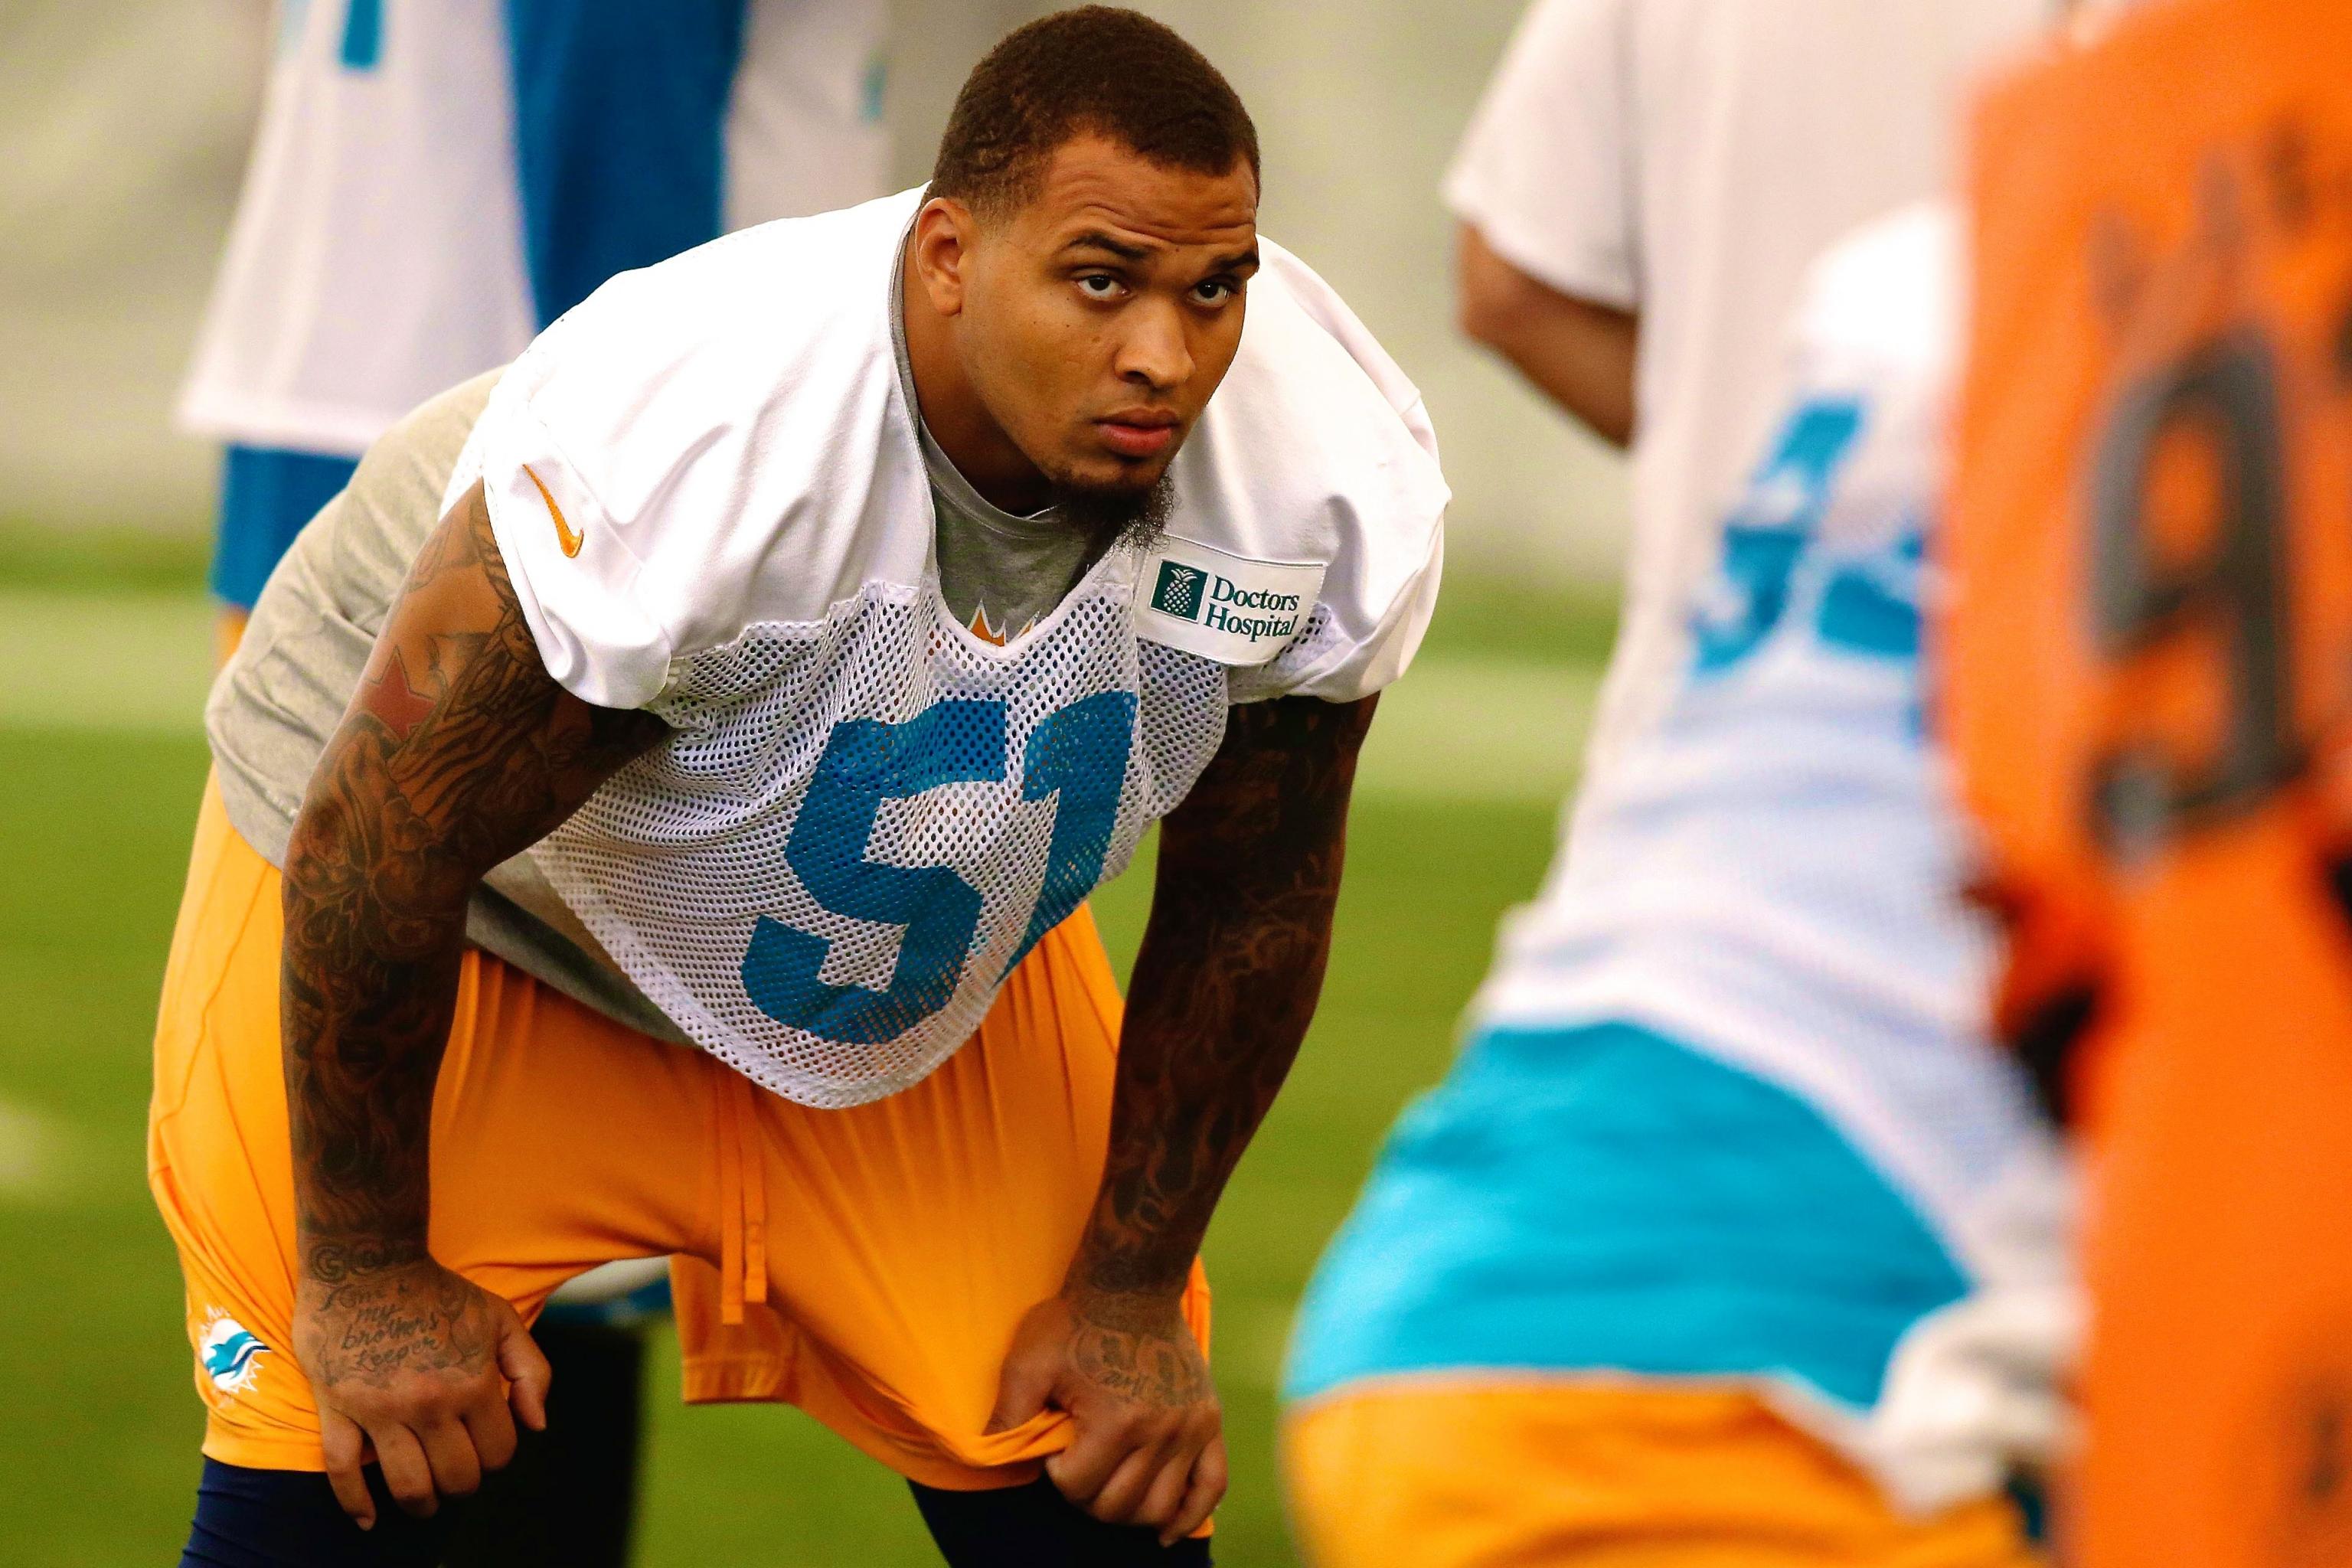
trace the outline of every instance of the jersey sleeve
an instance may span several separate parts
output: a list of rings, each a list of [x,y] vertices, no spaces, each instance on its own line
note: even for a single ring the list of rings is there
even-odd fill
[[[1284,696],[1306,696],[1334,702],[1354,701],[1380,691],[1403,675],[1417,651],[1435,606],[1443,567],[1443,512],[1424,530],[1370,531],[1327,573],[1321,598],[1303,635],[1275,659],[1262,666],[1234,668],[1228,678],[1229,699],[1238,704]]]
[[[1537,0],[1523,19],[1477,110],[1445,182],[1448,208],[1512,266],[1566,294],[1616,309],[1633,310],[1639,296],[1629,78],[1630,0]]]
[[[656,705],[685,662],[737,639],[752,619],[814,619],[863,576],[861,516],[883,490],[904,486],[919,458],[876,456],[897,395],[881,290],[869,282],[908,204],[879,203],[820,217],[757,226],[608,281],[544,331],[503,376],[476,432],[472,455],[514,591],[550,676],[585,701],[618,709]],[[776,276],[801,282],[779,297]]]
[[[1275,352],[1295,374],[1283,379],[1286,407],[1249,408],[1241,422],[1287,431],[1285,467],[1313,473],[1310,507],[1325,515],[1331,545],[1316,606],[1300,636],[1268,664],[1232,670],[1227,691],[1235,703],[1295,695],[1344,703],[1375,693],[1406,672],[1434,609],[1443,568],[1444,512],[1450,500],[1433,426],[1421,394],[1338,293],[1299,258],[1262,238],[1267,274],[1281,286],[1283,309],[1264,311]]]
[[[653,702],[667,684],[677,637],[645,563],[656,548],[692,549],[669,522],[678,509],[659,503],[661,485],[632,484],[613,459],[629,410],[608,395],[611,379],[557,374],[570,354],[573,323],[568,319],[549,331],[503,377],[477,428],[467,460],[482,482],[493,533],[522,613],[551,678],[583,700],[606,708],[635,709]]]

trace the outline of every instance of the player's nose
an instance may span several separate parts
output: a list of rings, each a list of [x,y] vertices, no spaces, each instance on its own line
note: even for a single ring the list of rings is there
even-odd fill
[[[1173,391],[1189,380],[1194,365],[1180,305],[1152,299],[1128,312],[1127,331],[1120,343],[1115,368],[1122,380],[1163,394]]]

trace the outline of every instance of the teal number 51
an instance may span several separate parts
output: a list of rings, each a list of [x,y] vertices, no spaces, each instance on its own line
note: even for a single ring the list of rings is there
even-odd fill
[[[832,913],[905,929],[890,983],[884,990],[832,984],[819,974],[831,943],[771,916],[759,917],[741,965],[742,982],[754,1005],[777,1022],[838,1043],[869,1045],[897,1037],[947,1005],[961,981],[984,902],[981,893],[950,866],[904,867],[872,861],[866,852],[881,806],[946,784],[1002,779],[1007,765],[1006,705],[999,700],[943,700],[907,721],[850,721],[833,730],[786,845],[784,858],[813,899]],[[1134,694],[1110,690],[1062,708],[1032,728],[1024,751],[1022,799],[1055,801],[1045,872],[1008,973],[1047,931],[1072,913],[1098,882],[1113,833],[1138,710]]]

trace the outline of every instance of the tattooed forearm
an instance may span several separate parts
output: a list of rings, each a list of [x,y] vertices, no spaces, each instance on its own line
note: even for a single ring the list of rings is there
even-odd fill
[[[1346,816],[1357,754],[1377,699],[1347,705],[1294,698],[1234,709],[1225,742],[1192,794],[1163,826],[1152,912],[1134,973],[1116,1085],[1108,1159],[1097,1203],[1072,1270],[1071,1283],[1092,1293],[1169,1295],[1181,1288],[1225,1182],[1286,1078],[1319,996],[1343,858]]]
[[[425,1256],[429,1115],[439,1062],[452,1016],[468,897],[483,873],[552,829],[619,766],[660,739],[664,727],[648,714],[596,709],[568,695],[545,674],[494,541],[478,486],[435,531],[414,565],[346,717],[321,757],[289,845],[285,866],[282,1021],[302,1264],[307,1278],[338,1287]]]

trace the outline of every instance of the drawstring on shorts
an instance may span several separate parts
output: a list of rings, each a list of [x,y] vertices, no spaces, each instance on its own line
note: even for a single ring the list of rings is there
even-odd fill
[[[737,1326],[744,1321],[744,1302],[765,1302],[769,1295],[765,1246],[765,1203],[764,1173],[756,1134],[755,1087],[733,1068],[714,1064],[721,1083],[718,1092],[721,1234],[721,1322]]]

